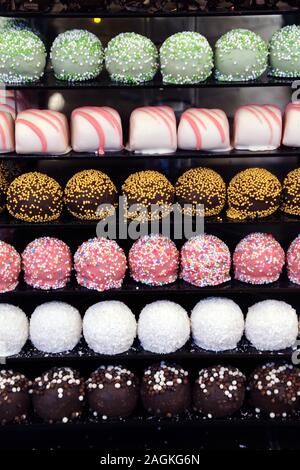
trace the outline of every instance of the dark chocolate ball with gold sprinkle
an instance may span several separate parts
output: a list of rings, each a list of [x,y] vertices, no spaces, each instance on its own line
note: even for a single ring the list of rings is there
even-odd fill
[[[125,213],[127,218],[140,221],[153,220],[157,220],[168,215],[170,213],[171,207],[174,201],[174,187],[164,175],[156,171],[148,170],[146,171],[141,171],[130,175],[125,181],[122,187],[123,194],[125,197]]]
[[[45,174],[38,172],[28,172],[14,179],[10,185],[7,192],[7,209],[12,216],[23,221],[36,223],[39,222],[46,222],[56,220],[60,216],[63,205],[63,191],[57,181]]]
[[[229,207],[227,214],[229,218],[241,220],[249,218],[250,219],[265,217],[271,215],[279,208],[281,191],[281,184],[276,176],[267,170],[260,168],[248,168],[234,176],[230,182],[227,190],[228,196],[228,203]]]
[[[4,210],[6,205],[6,196],[8,187],[8,183],[7,180],[4,175],[0,172],[0,212],[1,214]]]
[[[220,175],[212,169],[201,167],[186,171],[183,175],[181,175],[178,179],[175,186],[175,194],[176,200],[182,209],[183,213],[194,216],[195,215],[213,216],[219,214],[224,207],[226,200],[226,187],[225,183]],[[182,207],[185,205],[189,205],[189,207]],[[196,206],[203,205],[203,208]]]
[[[281,198],[281,209],[284,213],[300,216],[300,168],[298,168],[288,173],[283,182],[283,186]]]
[[[85,170],[75,174],[68,182],[65,188],[64,195],[64,201],[69,212],[74,216],[80,219],[89,220],[101,220],[108,216],[113,214],[117,203],[117,191],[115,186],[109,177],[104,173],[97,170],[92,169],[88,170]]]

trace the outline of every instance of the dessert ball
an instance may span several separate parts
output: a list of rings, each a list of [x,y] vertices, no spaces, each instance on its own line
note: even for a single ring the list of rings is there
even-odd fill
[[[0,31],[0,80],[5,83],[24,83],[37,81],[43,76],[46,63],[46,51],[43,43],[39,37],[31,31],[23,29],[9,29]]]
[[[274,213],[278,208],[280,203],[281,185],[277,177],[267,170],[262,168],[249,168],[235,175],[230,182],[227,191],[229,208],[227,211],[227,216],[232,219],[238,219],[238,220],[259,218],[268,216]]]
[[[165,300],[156,301],[146,305],[141,311],[138,322],[138,337],[143,348],[148,351],[160,354],[165,354],[174,352],[184,346],[190,336],[190,321],[186,311],[179,305],[173,302]]]
[[[29,323],[26,314],[18,307],[10,304],[0,303],[0,356],[3,357],[11,356],[19,353],[25,344],[28,338]]]
[[[156,171],[148,170],[131,174],[125,181],[122,187],[123,195],[125,198],[125,211],[127,219],[134,219],[140,221],[153,220],[157,220],[169,214],[174,200],[174,187],[164,175]]]
[[[160,59],[162,76],[165,83],[182,84],[194,84],[206,80],[211,74],[213,66],[213,52],[206,38],[197,32],[186,31],[174,34],[165,40],[160,49]]]
[[[268,414],[270,418],[282,417],[286,417],[295,413],[299,406],[299,392],[300,380],[299,369],[290,364],[278,363],[280,364],[268,363],[257,368],[252,374],[249,379],[247,389],[248,391],[249,403],[255,410],[256,414]]]
[[[130,249],[128,258],[130,271],[130,274],[135,281],[154,286],[164,285],[174,282],[177,278],[179,258],[179,253],[174,242],[167,237],[157,234],[152,234],[143,237],[137,240]]]
[[[193,309],[191,315],[191,327],[193,339],[196,345],[206,350],[219,351],[229,350],[236,348],[238,343],[241,339],[244,331],[244,317],[241,309],[233,300],[220,297],[211,297],[199,301]]]
[[[244,81],[253,80],[261,76],[267,68],[268,60],[268,47],[266,43],[260,36],[253,32],[246,29],[234,29],[224,34],[216,43],[215,50],[215,56],[216,78],[221,81]]]
[[[87,397],[88,405],[94,416],[99,416],[103,419],[112,418],[125,418],[132,414],[137,405],[139,394],[139,382],[134,373],[121,366],[110,366],[101,366],[95,371],[90,376],[86,383]]]
[[[0,424],[4,425],[11,422],[15,422],[19,423],[25,420],[29,411],[31,399],[30,398],[30,393],[31,383],[23,374],[9,370],[0,370]]]
[[[191,401],[191,391],[187,372],[179,365],[162,362],[148,367],[144,372],[141,387],[141,399],[144,407],[148,413],[155,416],[171,418],[180,415],[189,410]]]
[[[230,416],[239,411],[243,404],[245,396],[245,377],[239,369],[229,366],[216,365],[201,370],[194,386],[193,391],[193,408],[198,412],[210,418],[218,418]]]
[[[219,285],[230,280],[231,255],[227,245],[215,235],[201,234],[190,239],[184,244],[181,250],[181,270],[180,277],[185,281],[199,287]]]
[[[121,288],[126,270],[126,257],[121,247],[114,241],[101,237],[91,239],[79,246],[74,256],[74,265],[78,284],[87,288],[97,290],[101,292],[113,288]]]
[[[236,247],[233,256],[234,278],[240,281],[252,284],[265,284],[274,282],[278,280],[285,262],[285,253],[281,246],[275,239],[272,234],[262,233],[257,232],[248,235],[241,240]]]
[[[64,191],[64,201],[68,211],[76,218],[87,220],[98,220],[103,219],[114,213],[117,202],[117,191],[115,186],[109,177],[103,172],[96,170],[85,170],[75,174],[69,181],[68,181]]]
[[[79,311],[72,306],[64,302],[54,301],[41,304],[35,309],[30,319],[30,339],[36,349],[49,353],[58,353],[72,350],[78,343],[80,339],[82,330],[82,320]]]
[[[137,84],[152,80],[158,69],[158,53],[155,45],[150,39],[139,34],[131,32],[126,32],[118,35],[110,40],[105,50],[105,62],[106,68],[112,80],[132,84]]]
[[[17,219],[32,223],[45,222],[49,222],[59,218],[63,207],[63,193],[61,188],[57,181],[45,174],[38,172],[29,172],[15,178],[9,187],[7,193],[7,208],[10,214]]]
[[[281,201],[281,205],[280,209],[284,212],[291,215],[300,216],[300,168],[298,168],[288,173],[283,182],[282,188]]]
[[[212,216],[217,215],[221,212],[225,205],[226,199],[226,186],[224,181],[220,175],[212,169],[201,167],[193,169],[187,171],[179,177],[175,185],[175,197],[177,202],[180,206],[184,214],[195,216]],[[188,208],[184,206],[188,204]],[[203,205],[203,208],[198,206]]]
[[[289,247],[287,253],[286,260],[287,258],[287,267],[288,277],[290,281],[296,284],[300,284],[300,235],[293,240],[293,241]]]
[[[269,44],[270,56],[270,67],[269,74],[278,77],[300,77],[300,27],[297,25],[288,25],[273,34]]]
[[[82,413],[85,394],[85,386],[84,381],[80,376],[79,372],[69,367],[54,367],[33,380],[33,392],[32,396],[34,412],[44,421],[50,423],[61,422],[66,423],[79,417]]]
[[[83,335],[89,347],[96,352],[101,354],[112,355],[123,353],[129,349],[132,345],[136,336],[137,326],[136,320],[134,315],[130,309],[123,302],[110,300],[112,301],[102,301],[95,304],[88,308],[83,319]]]
[[[19,254],[14,247],[8,244],[3,241],[0,241],[0,293],[8,292],[14,290],[18,284],[18,280],[21,269],[21,258]]]
[[[297,338],[298,332],[298,319],[296,311],[293,307],[285,302],[276,300],[265,300],[255,304],[248,309],[245,324],[245,333],[247,338],[256,349],[261,350],[270,350],[272,351],[284,349],[293,346]]]
[[[62,241],[56,238],[50,237],[42,237],[34,240],[27,245],[22,255],[22,264],[24,272],[24,279],[27,284],[35,288],[46,290],[51,289],[58,289],[66,286],[70,279],[72,267],[72,259],[69,247]]]
[[[60,80],[69,81],[82,81],[92,79],[98,76],[102,69],[104,55],[102,45],[97,36],[85,30],[77,29],[72,29],[58,35],[52,44],[50,56],[55,77]]]

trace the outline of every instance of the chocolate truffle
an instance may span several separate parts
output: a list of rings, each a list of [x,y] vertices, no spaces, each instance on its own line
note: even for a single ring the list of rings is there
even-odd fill
[[[14,290],[18,284],[18,280],[21,269],[21,258],[19,254],[12,245],[7,244],[3,241],[0,241],[0,293],[8,292]]]
[[[112,418],[125,418],[132,414],[137,404],[139,395],[139,383],[137,377],[132,372],[121,366],[101,366],[91,374],[90,378],[86,381],[87,397],[89,407],[94,416],[99,416],[103,419]]]
[[[162,363],[152,365],[145,370],[141,386],[141,399],[144,407],[148,413],[155,416],[171,418],[182,414],[189,410],[191,399],[191,392],[188,377],[188,372],[178,365],[161,362]]]
[[[227,216],[232,219],[239,219],[237,220],[260,218],[268,216],[274,213],[278,208],[280,203],[281,185],[277,177],[267,170],[262,168],[249,168],[235,175],[230,182],[228,188],[228,202],[229,208],[227,211]]]
[[[122,187],[123,194],[125,198],[125,211],[127,219],[134,219],[140,221],[153,220],[157,220],[169,214],[174,200],[174,187],[164,175],[156,171],[148,170],[131,174],[125,181]]]
[[[298,168],[288,173],[283,182],[282,192],[281,197],[281,204],[280,209],[284,212],[288,214],[299,216],[300,214],[300,168]]]
[[[216,365],[201,370],[194,386],[193,393],[193,409],[209,418],[218,418],[230,416],[239,411],[244,401],[245,393],[245,376],[237,368],[229,366]]]
[[[85,390],[84,381],[80,376],[79,372],[68,367],[63,367],[59,368],[55,367],[35,379],[33,383],[33,407],[35,412],[43,421],[51,423],[58,422],[66,423],[71,420],[78,418],[82,413]]]
[[[9,370],[0,370],[0,422],[2,425],[10,422],[16,422],[18,423],[24,421],[27,417],[30,405],[31,382],[22,374]]]
[[[193,169],[187,171],[179,177],[175,185],[175,194],[176,200],[180,206],[184,214],[195,216],[211,216],[218,215],[224,207],[226,200],[226,187],[225,183],[220,175],[212,169],[201,167]],[[196,206],[203,205],[203,208]],[[184,205],[189,205],[189,207],[184,207]]]
[[[294,283],[300,285],[300,235],[298,235],[292,242],[289,247],[287,253],[286,257],[287,263],[287,271],[289,280]]]
[[[249,404],[254,408],[257,414],[267,414],[271,418],[286,417],[295,413],[299,405],[300,387],[300,374],[299,369],[290,364],[282,364],[268,363],[257,368],[250,377],[247,388],[249,400]]]
[[[58,219],[61,213],[63,204],[63,193],[59,184],[52,178],[45,174],[38,172],[29,172],[17,177],[10,185],[7,192],[7,208],[10,214],[17,219],[32,223],[43,222],[49,222]]]
[[[274,33],[269,43],[270,53],[270,67],[269,74],[278,77],[300,77],[300,27],[294,24],[286,26]]]
[[[28,338],[29,324],[26,314],[18,307],[14,305],[4,303],[0,303],[0,357],[8,357],[19,353],[25,344]]]
[[[101,171],[90,169],[92,170],[85,170],[75,174],[67,183],[64,192],[64,201],[68,211],[76,218],[87,220],[98,220],[103,219],[114,213],[117,202],[117,191],[115,186],[107,175]]]

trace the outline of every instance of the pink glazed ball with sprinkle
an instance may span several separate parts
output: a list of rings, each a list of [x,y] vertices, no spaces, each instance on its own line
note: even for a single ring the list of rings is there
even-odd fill
[[[0,240],[0,293],[8,292],[13,290],[17,287],[18,283],[18,279],[21,269],[21,258],[19,254],[14,247]]]
[[[296,284],[300,284],[300,235],[298,235],[298,236],[291,244],[287,252],[287,267],[288,277],[290,281]]]

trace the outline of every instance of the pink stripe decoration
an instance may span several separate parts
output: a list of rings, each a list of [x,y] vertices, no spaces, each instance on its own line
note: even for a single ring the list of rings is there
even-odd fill
[[[207,130],[207,127],[205,123],[195,114],[190,110],[186,111],[183,115],[185,115],[185,113],[189,113],[195,120],[196,121],[198,122],[200,126],[202,126],[205,131]]]
[[[47,150],[47,140],[43,132],[34,124],[29,121],[26,120],[21,118],[17,118],[17,123],[22,124],[25,126],[29,127],[35,135],[39,138],[41,145],[41,150],[42,152],[46,152]]]
[[[267,112],[271,115],[275,122],[281,130],[282,126],[282,124],[281,120],[276,114],[269,106],[270,105],[265,105],[263,106],[266,111],[267,109]]]
[[[169,131],[170,137],[171,145],[174,145],[174,138],[171,125],[169,121],[171,119],[172,124],[174,123],[173,122],[170,116],[166,116],[165,112],[161,110],[156,107],[143,107],[145,108],[140,108],[141,111],[146,113],[148,114],[157,120],[158,120],[159,116],[161,119],[167,127]]]
[[[7,150],[7,147],[5,134],[5,130],[1,122],[0,125],[0,135],[2,143],[2,148],[3,150]]]
[[[209,111],[206,110],[202,108],[199,108],[200,111],[211,120],[216,127],[219,133],[221,138],[221,142],[224,143],[226,138],[224,130],[222,126],[218,120],[213,116],[210,115]]]
[[[197,125],[190,114],[186,113],[185,112],[182,116],[182,120],[186,120],[192,129],[194,133],[196,140],[196,150],[200,150],[202,146],[202,138],[201,133]]]
[[[255,112],[256,112],[261,115],[262,118],[264,119],[268,126],[270,131],[270,135],[269,144],[271,144],[273,139],[273,129],[272,125],[270,121],[262,109],[256,109],[255,107]],[[251,109],[250,107],[249,111]]]
[[[69,141],[69,137],[68,133],[67,128],[68,125],[66,120],[65,120],[63,115],[60,115],[58,116],[54,114],[49,110],[44,110],[45,113],[55,121],[58,123],[63,133],[64,137],[67,143]]]
[[[4,120],[8,130],[8,134],[10,142],[11,148],[14,148],[14,140],[13,136],[9,131],[11,128],[11,122],[8,116],[4,113],[2,116]]]
[[[99,141],[99,146],[98,151],[100,155],[104,155],[105,141],[105,136],[102,127],[98,122],[96,119],[86,112],[85,112],[78,109],[73,111],[74,115],[78,115],[82,117],[88,121],[95,129],[97,133]]]
[[[60,131],[56,124],[51,121],[52,120],[46,117],[45,116],[46,113],[43,110],[42,112],[37,110],[28,110],[25,112],[27,116],[28,115],[31,115],[36,116],[45,122],[46,122],[59,133]],[[26,116],[25,115],[25,120],[26,118]]]

